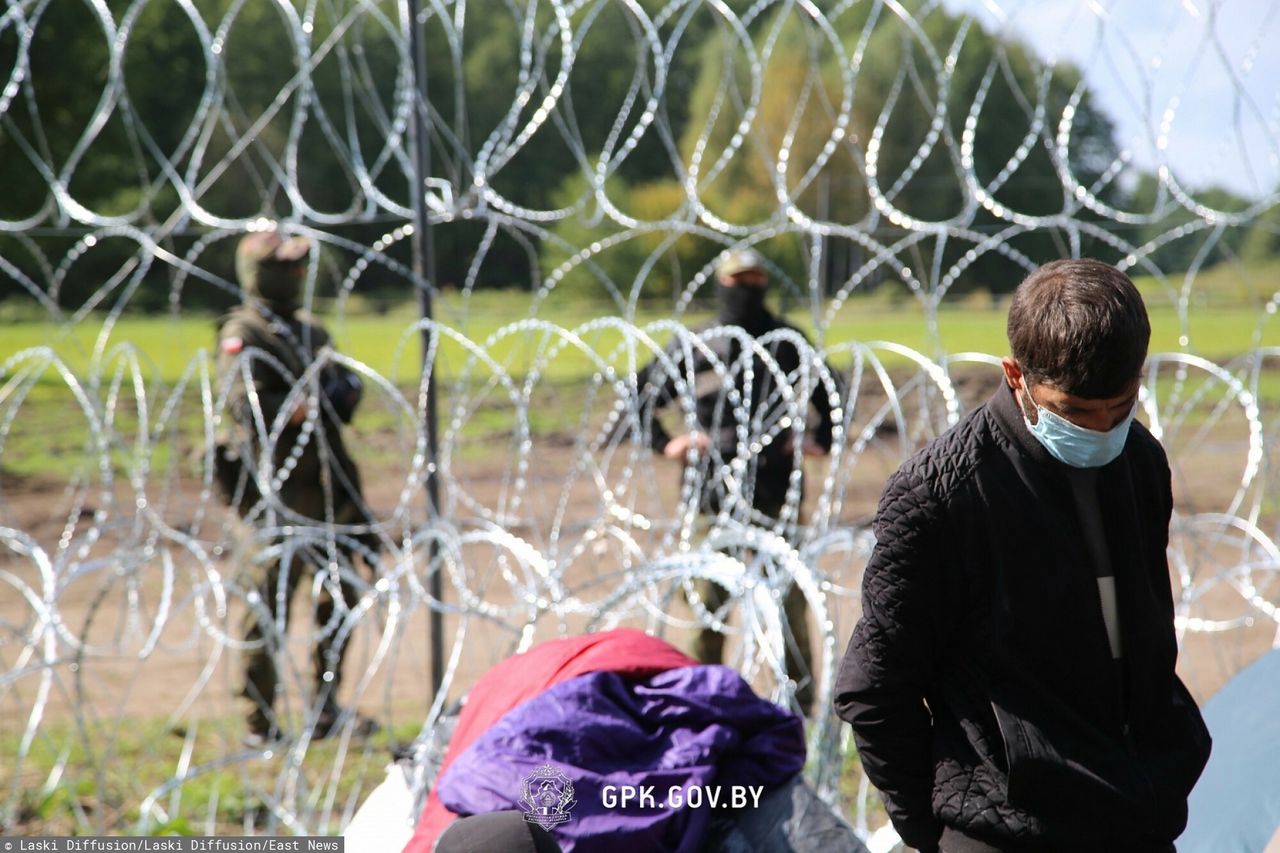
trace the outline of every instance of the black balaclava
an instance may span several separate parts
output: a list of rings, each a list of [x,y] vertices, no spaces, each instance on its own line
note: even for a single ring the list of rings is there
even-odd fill
[[[719,307],[718,320],[723,325],[737,326],[750,330],[761,327],[769,315],[765,303],[766,287],[739,283],[729,286],[720,283],[717,288]]]
[[[238,278],[246,296],[264,303],[272,312],[286,316],[292,314],[299,306],[310,242],[303,236],[285,238],[276,230],[251,233],[240,241],[236,254],[236,269]]]

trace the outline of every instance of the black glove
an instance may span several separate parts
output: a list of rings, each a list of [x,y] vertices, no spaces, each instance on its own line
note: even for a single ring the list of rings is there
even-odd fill
[[[350,423],[363,394],[363,383],[357,374],[343,368],[335,366],[331,369],[326,371],[322,383],[322,391],[334,413],[343,424]]]

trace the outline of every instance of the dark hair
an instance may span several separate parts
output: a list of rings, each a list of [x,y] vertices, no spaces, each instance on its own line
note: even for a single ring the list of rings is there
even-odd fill
[[[1142,298],[1131,280],[1113,266],[1091,259],[1051,261],[1030,274],[1016,289],[1008,314],[1007,331],[1012,356],[1033,384],[1048,383],[1069,394],[1089,399],[1115,397],[1140,375],[1150,340],[1150,324]]]

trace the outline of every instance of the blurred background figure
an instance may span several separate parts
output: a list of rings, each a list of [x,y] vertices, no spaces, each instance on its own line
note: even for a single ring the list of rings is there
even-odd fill
[[[242,635],[246,643],[244,695],[250,702],[245,743],[255,746],[277,738],[284,728],[274,711],[279,682],[276,660],[286,634],[294,591],[302,577],[320,573],[314,607],[318,638],[314,650],[314,693],[307,718],[313,738],[327,737],[345,720],[337,699],[351,611],[358,601],[354,557],[358,551],[372,562],[378,550],[357,467],[344,446],[341,425],[350,422],[364,390],[357,375],[324,356],[331,346],[328,332],[300,307],[312,243],[306,238],[269,230],[247,234],[236,249],[236,271],[245,299],[220,321],[218,331],[218,372],[230,385],[227,407],[233,418],[233,432],[218,443],[216,474],[225,497],[245,520],[264,530],[294,524],[326,526],[324,542],[297,544],[278,534],[259,544],[261,558],[248,570],[249,606]],[[350,716],[357,734],[366,735],[378,728],[372,720]]]
[[[804,334],[771,312],[765,304],[769,278],[764,258],[753,249],[733,249],[722,255],[717,267],[718,314],[715,323],[696,332],[724,326],[739,327],[758,342],[777,367],[768,363],[759,350],[744,358],[746,343],[740,335],[719,335],[703,338],[704,348],[684,349],[676,339],[665,354],[675,369],[668,369],[656,358],[636,378],[650,447],[668,458],[699,466],[699,512],[708,519],[725,510],[730,496],[737,496],[757,517],[755,523],[770,524],[782,517],[796,463],[795,436],[801,435],[803,456],[826,455],[832,446],[832,409],[826,387],[815,380],[803,395],[782,392],[781,383],[796,384],[802,373],[802,353],[788,332],[804,340]],[[784,607],[789,629],[785,650],[787,673],[795,683],[797,703],[807,714],[814,696],[812,658],[807,605],[802,591],[792,583],[786,595]],[[692,377],[697,429],[672,436],[653,413],[679,398],[678,381]],[[703,663],[721,663],[723,656],[724,634],[707,625],[699,630],[693,653]],[[694,583],[697,594],[710,614],[723,610],[730,593],[714,581],[701,579]],[[744,427],[749,436],[766,429],[759,452],[752,452],[741,477],[728,464],[739,455],[739,439]],[[796,413],[805,421],[803,432],[793,428]],[[800,412],[793,412],[788,396],[800,400]],[[797,508],[803,496],[803,483],[794,498]],[[800,523],[798,510],[792,521]]]

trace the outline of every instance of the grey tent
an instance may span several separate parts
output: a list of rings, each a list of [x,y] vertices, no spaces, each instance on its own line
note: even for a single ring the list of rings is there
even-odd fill
[[[1270,853],[1269,841],[1280,851],[1280,716],[1280,649],[1273,650],[1238,674],[1204,705],[1203,715],[1213,738],[1212,755],[1190,798],[1188,827],[1177,843],[1179,853]]]

